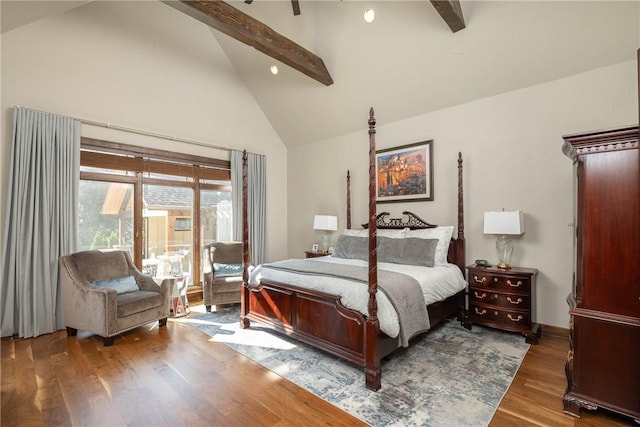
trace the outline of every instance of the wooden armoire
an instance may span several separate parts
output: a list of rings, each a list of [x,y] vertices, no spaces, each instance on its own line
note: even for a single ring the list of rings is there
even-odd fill
[[[573,160],[576,174],[575,189],[575,267],[573,291],[568,298],[570,309],[570,349],[566,364],[567,390],[564,396],[564,412],[579,417],[582,408],[592,410],[603,408],[640,420],[640,168],[640,155],[638,147],[638,126],[564,136],[563,152]]]

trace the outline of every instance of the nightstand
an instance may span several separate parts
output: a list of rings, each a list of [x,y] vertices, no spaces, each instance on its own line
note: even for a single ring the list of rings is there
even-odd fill
[[[317,252],[309,251],[305,251],[305,257],[307,258],[311,258],[328,256],[329,254],[330,253]]]
[[[541,334],[541,327],[535,322],[536,304],[535,281],[538,269],[514,267],[508,270],[491,267],[481,267],[471,264],[467,269],[469,289],[468,298],[468,314],[470,323],[475,323],[504,330],[520,332],[525,335],[527,344],[536,344]]]

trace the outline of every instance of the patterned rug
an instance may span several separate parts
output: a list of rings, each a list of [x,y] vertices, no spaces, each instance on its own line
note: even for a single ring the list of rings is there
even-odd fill
[[[377,393],[365,389],[363,370],[349,363],[279,334],[255,322],[247,330],[239,329],[239,307],[235,306],[210,313],[192,315],[180,320],[198,329],[283,377],[373,426],[484,426],[488,424],[517,371],[529,347],[523,336],[477,326],[470,331],[463,328],[455,320],[448,321],[414,340],[409,348],[396,351],[382,366],[382,387]]]

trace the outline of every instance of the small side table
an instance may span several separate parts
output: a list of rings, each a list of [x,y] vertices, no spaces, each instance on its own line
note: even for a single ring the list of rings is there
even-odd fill
[[[313,258],[320,257],[329,256],[329,253],[320,252],[306,251],[305,252],[305,257],[308,258]]]
[[[538,269],[514,267],[508,270],[491,267],[482,267],[474,265],[467,266],[469,289],[468,299],[469,303],[468,315],[470,322],[500,329],[519,332],[525,335],[527,344],[536,344],[541,334],[540,325],[536,323],[536,302],[535,281]]]
[[[170,317],[183,317],[190,313],[187,296],[187,281],[184,277],[168,276],[157,276],[153,278],[159,285],[165,279],[169,279],[171,282],[171,294],[169,304]]]

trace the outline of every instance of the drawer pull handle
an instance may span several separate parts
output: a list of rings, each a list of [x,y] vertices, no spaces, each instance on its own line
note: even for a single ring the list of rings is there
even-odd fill
[[[474,275],[474,278],[475,282],[480,283],[484,283],[486,281],[486,277],[482,277],[482,280],[478,279],[478,277]]]
[[[511,317],[513,316],[509,313],[507,316],[511,321],[518,322],[522,320],[523,318],[523,316],[522,315],[518,315],[517,318]]]
[[[495,283],[496,282],[497,283],[498,282],[498,278],[497,277],[493,279]]]
[[[479,295],[477,291],[474,291],[475,297],[479,299],[482,299],[486,297],[486,293],[484,293],[481,295]]]
[[[487,310],[484,310],[480,311],[476,306],[475,310],[476,314],[483,315],[487,313]]]
[[[507,299],[507,301],[511,303],[516,305],[519,304],[523,301],[522,298],[518,298],[517,300],[512,300],[510,296],[508,296]]]
[[[518,287],[522,285],[522,281],[518,280],[515,284],[512,283],[510,279],[508,281],[507,279],[507,284],[512,287]]]

